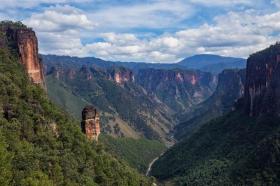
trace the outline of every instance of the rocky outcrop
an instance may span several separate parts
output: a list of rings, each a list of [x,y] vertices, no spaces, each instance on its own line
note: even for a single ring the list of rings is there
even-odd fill
[[[245,91],[245,107],[246,113],[252,116],[258,116],[264,114],[280,115],[280,43],[276,43],[276,44],[264,50],[254,54],[249,57],[247,61],[247,71]]]
[[[42,64],[41,64],[38,53],[38,45],[37,36],[36,38],[35,32],[29,29],[21,29],[17,31],[17,41],[21,62],[24,66],[29,76],[33,83],[38,84],[44,87],[44,80]]]
[[[3,22],[5,23],[1,23],[0,32],[2,36],[1,38],[2,38],[0,42],[0,47],[5,48],[9,47],[16,51],[19,55],[21,64],[23,64],[30,79],[34,84],[37,84],[45,88],[45,84],[42,65],[39,57],[38,50],[38,43],[37,38],[34,31],[31,29],[24,26],[19,23]]]
[[[100,121],[99,114],[96,109],[92,106],[87,106],[83,109],[82,114],[82,120],[81,125],[82,131],[90,141],[98,141],[98,137],[100,133]]]
[[[109,75],[109,79],[110,79],[116,82],[117,84],[122,85],[127,82],[134,82],[134,75],[132,71],[126,68],[121,67],[118,67],[114,68],[108,69]]]

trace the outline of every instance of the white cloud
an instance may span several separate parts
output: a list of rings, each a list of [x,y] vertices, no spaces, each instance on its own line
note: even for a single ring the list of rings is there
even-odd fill
[[[248,5],[253,6],[253,2],[257,3],[264,0],[253,1],[249,0],[215,0],[211,1],[201,0],[175,0],[152,0],[148,3],[136,3],[132,5],[109,6],[103,9],[97,9],[93,12],[83,10],[67,5],[59,5],[47,7],[41,12],[36,12],[23,22],[32,27],[38,32],[40,47],[40,52],[50,54],[86,56],[94,56],[109,60],[134,61],[163,62],[173,62],[190,55],[201,53],[207,53],[231,56],[247,57],[251,53],[264,48],[269,45],[276,42],[280,35],[280,12],[248,10],[243,12],[230,12],[224,15],[216,16],[202,24],[191,27],[182,27],[182,22],[194,15],[195,11],[191,9],[199,5],[225,7],[236,5]],[[144,29],[158,29],[163,30],[173,28],[173,32],[151,35]],[[137,33],[134,28],[145,30]],[[64,3],[67,0],[57,0],[56,2]],[[45,0],[38,0],[42,3]]]
[[[137,61],[170,62],[175,61],[188,55],[192,55],[198,53],[208,53],[232,56],[246,57],[250,54],[256,51],[264,48],[276,42],[280,34],[280,20],[277,18],[280,16],[280,12],[263,15],[253,11],[246,11],[248,12],[241,13],[231,12],[226,15],[216,17],[213,24],[206,24],[193,28],[182,30],[172,34],[166,34],[153,38],[139,39],[136,35],[128,34],[116,34],[114,33],[104,34],[104,38],[105,42],[100,42],[86,46],[87,50],[87,53],[107,59],[131,61]]]
[[[51,7],[45,10],[41,13],[35,13],[31,15],[32,16],[23,22],[37,31],[42,31],[46,32],[51,31],[63,31],[69,29],[78,29],[76,28],[85,29],[92,29],[94,26],[93,22],[91,22],[88,18],[86,14],[85,14],[80,10],[71,6],[66,5],[62,6],[57,6]]]
[[[126,5],[111,7],[103,9],[98,10],[90,14],[90,16],[93,20],[93,21],[98,23],[99,28],[104,30],[112,28],[117,29],[141,28],[164,28],[173,25],[173,26],[185,19],[193,15],[194,11],[189,4],[182,0],[167,0],[163,1],[157,0],[159,1],[152,1],[148,3],[140,3],[133,5]]]

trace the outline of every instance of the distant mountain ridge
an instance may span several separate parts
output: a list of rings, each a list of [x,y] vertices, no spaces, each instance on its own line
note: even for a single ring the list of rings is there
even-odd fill
[[[204,71],[208,71],[216,73],[218,73],[224,70],[225,69],[242,69],[246,67],[246,60],[242,58],[226,57],[217,55],[207,54],[199,54],[201,55],[197,55],[186,58],[179,62],[178,65],[180,65],[190,69],[198,69]]]
[[[108,61],[93,57],[72,57],[68,56],[46,55],[41,55],[42,59],[43,59],[44,63],[53,64],[55,63],[65,67],[67,66],[71,66],[75,65],[80,66],[87,65],[92,66],[92,65],[100,67],[105,68],[116,66],[122,66],[130,69],[134,71],[137,71],[141,69],[153,68],[156,69],[173,69],[177,68],[182,69],[192,69],[199,70],[207,72],[217,73],[221,72],[225,69],[242,69],[246,67],[246,60],[242,58],[226,57],[221,56],[217,55],[203,54],[195,55],[187,58],[177,63],[155,63],[133,62],[118,62]]]

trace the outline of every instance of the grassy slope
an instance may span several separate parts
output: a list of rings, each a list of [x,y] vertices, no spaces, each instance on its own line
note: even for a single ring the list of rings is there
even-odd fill
[[[157,141],[153,140],[144,139],[118,138],[114,138],[110,136],[104,135],[102,135],[100,140],[106,147],[107,150],[112,153],[116,155],[126,161],[133,167],[137,169],[143,173],[145,173],[147,169],[149,164],[152,160],[160,155],[166,149],[165,145]]]
[[[79,125],[66,114],[62,112],[49,101],[45,93],[40,88],[29,83],[22,67],[19,63],[17,57],[9,54],[8,50],[0,50],[0,134],[1,138],[0,151],[1,158],[0,175],[1,173],[0,185],[139,185],[143,183],[145,185],[150,185],[149,181],[134,170],[130,168],[124,163],[119,161],[106,152],[99,146],[88,142],[84,135],[80,131]]]
[[[63,108],[70,114],[74,116],[75,118],[80,119],[81,117],[81,111],[85,106],[89,104],[86,100],[84,100],[79,97],[75,95],[62,84],[64,83],[55,80],[52,76],[46,76],[46,80],[48,87],[50,87],[51,88],[47,90],[48,95],[50,98],[52,100]],[[60,95],[59,97],[56,95]]]
[[[279,140],[280,126],[280,122],[279,118],[267,117],[263,117],[258,119],[250,118],[238,112],[233,112],[225,116],[211,121],[205,125],[196,133],[190,138],[184,140],[169,150],[154,165],[151,174],[163,180],[173,180],[178,185],[257,185],[272,184],[276,185],[280,183],[280,173],[279,169],[280,161],[280,145]]]

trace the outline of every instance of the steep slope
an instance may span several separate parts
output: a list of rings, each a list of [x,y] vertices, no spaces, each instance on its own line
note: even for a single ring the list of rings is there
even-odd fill
[[[227,57],[215,55],[205,54],[200,54],[202,55],[197,55],[186,58],[179,62],[178,65],[184,66],[185,67],[189,69],[198,69],[203,71],[215,73],[219,73],[226,69],[242,69],[246,67],[246,60],[242,58]]]
[[[279,150],[280,119],[278,114],[277,99],[279,95],[278,89],[280,87],[278,62],[277,57],[280,53],[280,46],[278,43],[265,50],[252,55],[248,59],[246,74],[247,74],[244,98],[240,99],[238,103],[235,111],[217,119],[212,120],[206,124],[196,133],[189,138],[183,140],[168,151],[155,163],[152,169],[152,174],[158,178],[164,180],[170,179],[177,185],[280,185],[280,173],[279,169],[280,165]],[[267,104],[271,104],[269,108]],[[272,100],[276,102],[269,102]]]
[[[119,158],[124,160],[129,163],[131,167],[135,168],[144,174],[145,174],[148,168],[149,163],[155,158],[157,157],[166,150],[166,146],[158,141],[154,140],[150,140],[143,138],[139,139],[125,138],[126,137],[120,138],[115,138],[108,135],[102,135],[100,138],[100,142],[104,144],[105,145],[105,149],[112,154],[114,154]]]
[[[193,106],[203,101],[210,96],[215,88],[216,84],[216,78],[209,73],[202,72],[198,71],[194,71],[175,69],[171,70],[155,69],[142,69],[137,73],[136,78],[136,83],[140,85],[147,91],[149,95],[155,97],[172,109],[175,113],[187,111]]]
[[[278,116],[280,115],[280,93],[279,95],[280,89],[280,65],[279,67],[280,59],[280,43],[278,43],[270,47],[269,49],[261,51],[253,55],[248,59],[247,72],[247,77],[245,93],[246,111],[248,113],[252,116],[258,116],[264,114],[270,114]]]
[[[186,113],[181,115],[179,120],[184,120],[186,121],[179,124],[175,126],[175,136],[178,140],[184,137],[188,137],[203,125],[203,124],[212,119],[223,115],[231,111],[234,107],[235,102],[244,95],[245,77],[246,70],[225,70],[219,74],[218,79],[218,84],[216,89],[212,96],[211,96],[205,101],[201,103],[194,107],[193,107],[192,111]]]
[[[79,98],[79,99],[92,104],[98,108],[102,113],[101,118],[107,125],[103,127],[103,131],[119,136],[137,137],[146,137],[150,139],[159,139],[168,142],[169,140],[167,135],[169,131],[173,126],[175,122],[172,118],[170,109],[166,106],[149,97],[143,88],[134,83],[134,74],[129,70],[122,67],[117,67],[105,69],[94,67],[89,68],[84,66],[77,70],[73,69],[66,70],[61,68],[53,68],[47,77],[48,83],[55,82],[62,84],[67,91]],[[65,95],[54,95],[54,98],[60,100],[65,99]],[[50,90],[54,89],[53,84],[48,84]],[[75,112],[74,108],[68,107],[68,110]],[[129,136],[134,132],[136,136]]]
[[[22,65],[16,49],[9,45],[3,44],[0,49],[0,156],[1,154],[0,163],[0,185],[142,185],[151,185],[150,181],[136,172],[124,163],[119,161],[106,152],[98,145],[89,142],[81,132],[78,124],[74,121],[66,114],[60,111],[57,107],[50,103],[43,89],[36,85],[32,78],[30,83],[30,77],[27,69]],[[5,34],[1,33],[0,39]],[[17,27],[22,25],[14,24]]]

